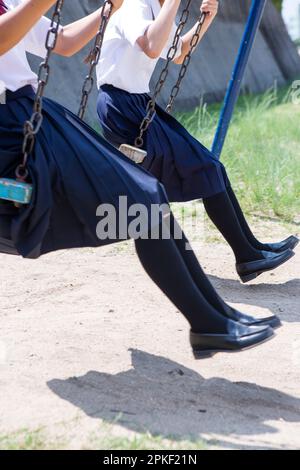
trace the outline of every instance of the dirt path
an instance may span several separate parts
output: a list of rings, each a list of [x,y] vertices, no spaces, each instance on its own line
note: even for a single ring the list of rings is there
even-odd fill
[[[0,435],[23,429],[44,428],[54,440],[63,438],[66,447],[77,448],[90,445],[90,435],[106,423],[118,423],[108,428],[118,436],[147,431],[166,437],[171,435],[178,444],[188,436],[204,439],[212,446],[235,448],[300,448],[300,284],[299,275],[300,261],[299,250],[294,259],[276,272],[263,275],[251,285],[243,286],[238,282],[229,248],[224,244],[207,244],[196,248],[198,256],[213,282],[227,300],[245,311],[259,315],[272,312],[280,315],[284,325],[278,332],[276,338],[258,348],[237,354],[223,354],[198,362],[193,359],[187,339],[189,330],[184,319],[144,274],[129,242],[121,245],[99,250],[88,249],[57,253],[33,262],[0,255],[1,270],[0,392]],[[257,228],[262,232],[285,235],[285,229],[270,223],[260,223]]]

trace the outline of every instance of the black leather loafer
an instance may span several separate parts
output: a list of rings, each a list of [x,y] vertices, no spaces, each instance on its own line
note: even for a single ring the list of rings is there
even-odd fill
[[[296,254],[291,250],[287,250],[282,253],[276,253],[263,251],[261,252],[262,256],[261,260],[252,261],[238,264],[236,264],[236,268],[237,272],[243,283],[249,282],[257,277],[261,274],[268,271],[272,270],[278,267],[289,260]]]
[[[240,312],[229,306],[227,306],[226,313],[226,317],[247,326],[269,326],[273,328],[273,329],[278,328],[282,325],[280,319],[275,315],[271,315],[267,317],[261,318],[256,318],[246,314]]]
[[[267,244],[268,248],[274,252],[279,253],[283,252],[288,249],[292,250],[297,246],[299,242],[299,238],[295,236],[291,236],[286,239],[280,242],[276,243],[269,243]]]
[[[227,334],[205,334],[190,332],[190,341],[195,359],[210,357],[219,352],[238,352],[256,346],[269,339],[274,335],[273,328],[266,326],[262,326],[258,327],[254,326],[249,327],[229,320],[230,325]]]

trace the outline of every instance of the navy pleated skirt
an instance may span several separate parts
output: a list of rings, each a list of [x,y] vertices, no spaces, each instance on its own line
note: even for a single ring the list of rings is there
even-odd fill
[[[144,143],[144,148],[147,152],[147,156],[142,164],[143,168],[152,173],[165,187],[169,200],[173,202],[180,202],[210,197],[225,190],[229,183],[225,168],[213,154],[192,136],[188,132],[174,117],[164,111],[160,106],[156,105],[156,116],[145,134]],[[111,85],[103,85],[100,90],[97,105],[98,114],[105,138],[114,145],[118,146],[123,143],[134,145],[135,139],[139,133],[139,126],[146,113],[146,108],[150,98],[149,94],[132,94]]]
[[[119,217],[119,196],[127,196],[128,205],[139,203],[143,204],[150,210],[150,205],[166,203],[167,199],[164,189],[157,179],[140,168],[118,152],[113,147],[67,109],[48,99],[43,99],[44,120],[40,131],[37,136],[34,151],[28,162],[31,181],[33,182],[34,192],[31,204],[18,210],[10,203],[0,202],[0,251],[17,254],[30,258],[36,258],[45,253],[61,249],[80,247],[94,247],[118,241],[118,237],[108,240],[101,240],[97,237],[96,229],[99,219],[96,214],[97,207],[102,203],[114,205]],[[20,163],[24,121],[31,116],[34,95],[31,87],[26,87],[13,94],[9,94],[7,104],[0,106],[0,177],[13,178],[16,166]]]

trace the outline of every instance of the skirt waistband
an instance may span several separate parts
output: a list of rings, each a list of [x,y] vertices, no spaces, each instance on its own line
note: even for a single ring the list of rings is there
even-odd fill
[[[11,90],[6,90],[5,95],[6,93],[6,103],[17,100],[24,97],[29,97],[33,98],[35,97],[35,93],[31,85],[27,85],[19,89],[14,92],[10,91]]]

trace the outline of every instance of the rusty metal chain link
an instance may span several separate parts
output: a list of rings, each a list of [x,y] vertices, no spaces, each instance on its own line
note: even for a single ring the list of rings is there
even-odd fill
[[[90,64],[89,72],[84,81],[82,89],[82,93],[80,105],[78,113],[78,118],[83,119],[84,118],[88,102],[89,97],[92,91],[94,84],[94,71],[99,62],[100,57],[103,43],[104,35],[110,18],[112,13],[113,8],[113,4],[110,0],[106,0],[102,8],[100,25],[99,30],[96,36],[93,48],[89,54],[86,62]]]
[[[24,123],[24,136],[22,148],[23,160],[16,170],[16,176],[18,180],[25,181],[28,176],[27,164],[28,158],[34,147],[36,134],[39,132],[43,121],[42,108],[42,101],[45,89],[46,86],[49,80],[50,70],[49,60],[53,51],[56,46],[61,20],[61,12],[64,4],[64,0],[57,0],[52,17],[50,26],[46,37],[46,41],[45,45],[47,52],[45,59],[40,65],[38,73],[38,86],[34,101],[32,117]]]
[[[135,140],[135,146],[140,149],[144,143],[143,137],[148,128],[156,115],[156,111],[155,107],[157,98],[161,91],[165,83],[168,76],[169,70],[169,66],[176,56],[176,55],[181,34],[188,20],[190,12],[190,7],[192,0],[188,0],[186,5],[182,12],[178,26],[176,30],[173,42],[168,52],[167,56],[167,60],[165,65],[161,72],[154,90],[152,97],[149,101],[147,105],[147,113],[140,125],[140,131],[138,136]]]
[[[197,46],[199,42],[202,28],[205,21],[206,15],[205,13],[201,13],[200,17],[198,21],[196,29],[194,33],[190,42],[190,49],[188,53],[185,57],[181,66],[176,84],[172,88],[168,104],[166,108],[166,112],[170,113],[174,104],[175,99],[176,99],[180,90],[181,84],[187,72],[191,59],[193,53]]]

